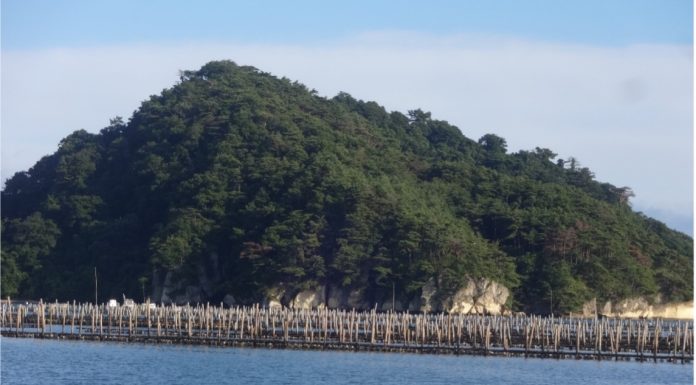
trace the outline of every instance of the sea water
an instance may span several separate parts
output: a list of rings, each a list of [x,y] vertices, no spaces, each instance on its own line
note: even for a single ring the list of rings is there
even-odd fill
[[[494,384],[542,385],[546,384],[581,385],[596,384],[693,384],[693,364],[651,363],[541,359],[384,353],[286,350],[195,346],[132,344],[127,343],[22,339],[3,337],[0,341],[1,384],[40,384],[164,384],[168,385],[215,384]]]

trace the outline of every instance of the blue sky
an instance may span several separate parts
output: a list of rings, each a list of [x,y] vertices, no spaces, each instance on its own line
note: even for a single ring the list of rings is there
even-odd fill
[[[546,146],[564,158],[573,156],[596,173],[597,179],[635,189],[634,208],[660,219],[672,227],[691,233],[693,222],[693,4],[686,0],[524,1],[288,1],[241,1],[107,0],[95,1],[2,0],[2,179],[29,168],[41,156],[55,151],[59,140],[77,128],[96,132],[115,116],[129,117],[143,99],[175,84],[179,69],[194,69],[213,59],[228,59],[301,82],[329,97],[344,90],[359,98],[374,100],[392,110],[424,109],[458,127],[473,140],[490,131],[506,138],[512,151]]]
[[[2,12],[2,41],[4,49],[19,49],[61,46],[116,44],[141,41],[218,40],[234,39],[250,42],[312,42],[317,40],[347,37],[366,30],[397,30],[424,31],[437,34],[466,33],[516,36],[522,38],[600,44],[656,43],[692,43],[692,2],[687,0],[587,0],[583,1],[533,0],[450,1],[440,0],[418,2],[400,1],[207,1],[135,0],[104,1],[84,0],[4,0]]]

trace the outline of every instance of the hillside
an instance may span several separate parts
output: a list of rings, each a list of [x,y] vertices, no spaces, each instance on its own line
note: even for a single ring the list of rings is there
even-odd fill
[[[345,288],[369,304],[388,302],[393,297],[404,303],[421,296],[424,286],[434,286],[440,300],[452,295],[473,279],[487,278],[513,290],[507,305],[513,309],[537,312],[577,310],[588,299],[615,300],[639,296],[674,301],[691,299],[693,291],[693,239],[630,209],[631,189],[595,181],[592,172],[573,159],[561,160],[548,148],[508,153],[504,139],[490,133],[476,141],[465,137],[459,129],[418,109],[408,113],[388,112],[377,103],[359,101],[344,93],[327,100],[300,84],[230,62],[211,62],[197,71],[182,71],[181,82],[144,102],[127,122],[117,117],[97,135],[78,130],[62,140],[56,153],[43,157],[28,171],[15,174],[2,190],[2,296],[88,300],[94,297],[94,268],[98,271],[100,299],[122,296],[163,298],[163,291],[184,294],[195,289],[200,300],[218,302],[231,296],[239,303],[265,302],[274,291],[294,293],[324,285]]]

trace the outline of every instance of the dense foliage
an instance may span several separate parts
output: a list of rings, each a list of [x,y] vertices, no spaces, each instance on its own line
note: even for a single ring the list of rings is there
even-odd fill
[[[359,101],[344,92],[329,100],[299,84],[229,62],[211,62],[197,71],[182,72],[180,83],[143,103],[127,123],[117,117],[97,135],[78,130],[62,140],[57,151],[9,179],[2,193],[2,295],[67,299],[92,299],[94,268],[100,273],[100,296],[142,296],[141,288],[161,285],[162,272],[174,271],[178,280],[196,282],[201,271],[215,278],[208,298],[219,301],[226,293],[248,302],[260,300],[270,287],[280,284],[295,291],[330,282],[346,287],[363,289],[370,300],[380,301],[395,292],[402,298],[414,297],[427,280],[434,279],[440,293],[452,293],[469,277],[489,277],[514,289],[513,307],[536,311],[569,311],[591,297],[614,299],[640,295],[676,300],[692,298],[692,239],[630,209],[631,190],[595,181],[592,173],[573,159],[561,160],[547,148],[508,154],[505,140],[491,133],[475,141],[466,138],[459,129],[420,110],[390,113],[376,103]]]

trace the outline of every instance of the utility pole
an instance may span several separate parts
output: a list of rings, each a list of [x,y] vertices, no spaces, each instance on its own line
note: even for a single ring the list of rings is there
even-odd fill
[[[553,315],[553,289],[550,287],[549,286],[550,292],[550,314]]]
[[[99,305],[98,304],[98,290],[97,273],[97,269],[95,265],[94,270],[94,274],[95,292],[95,306]]]

